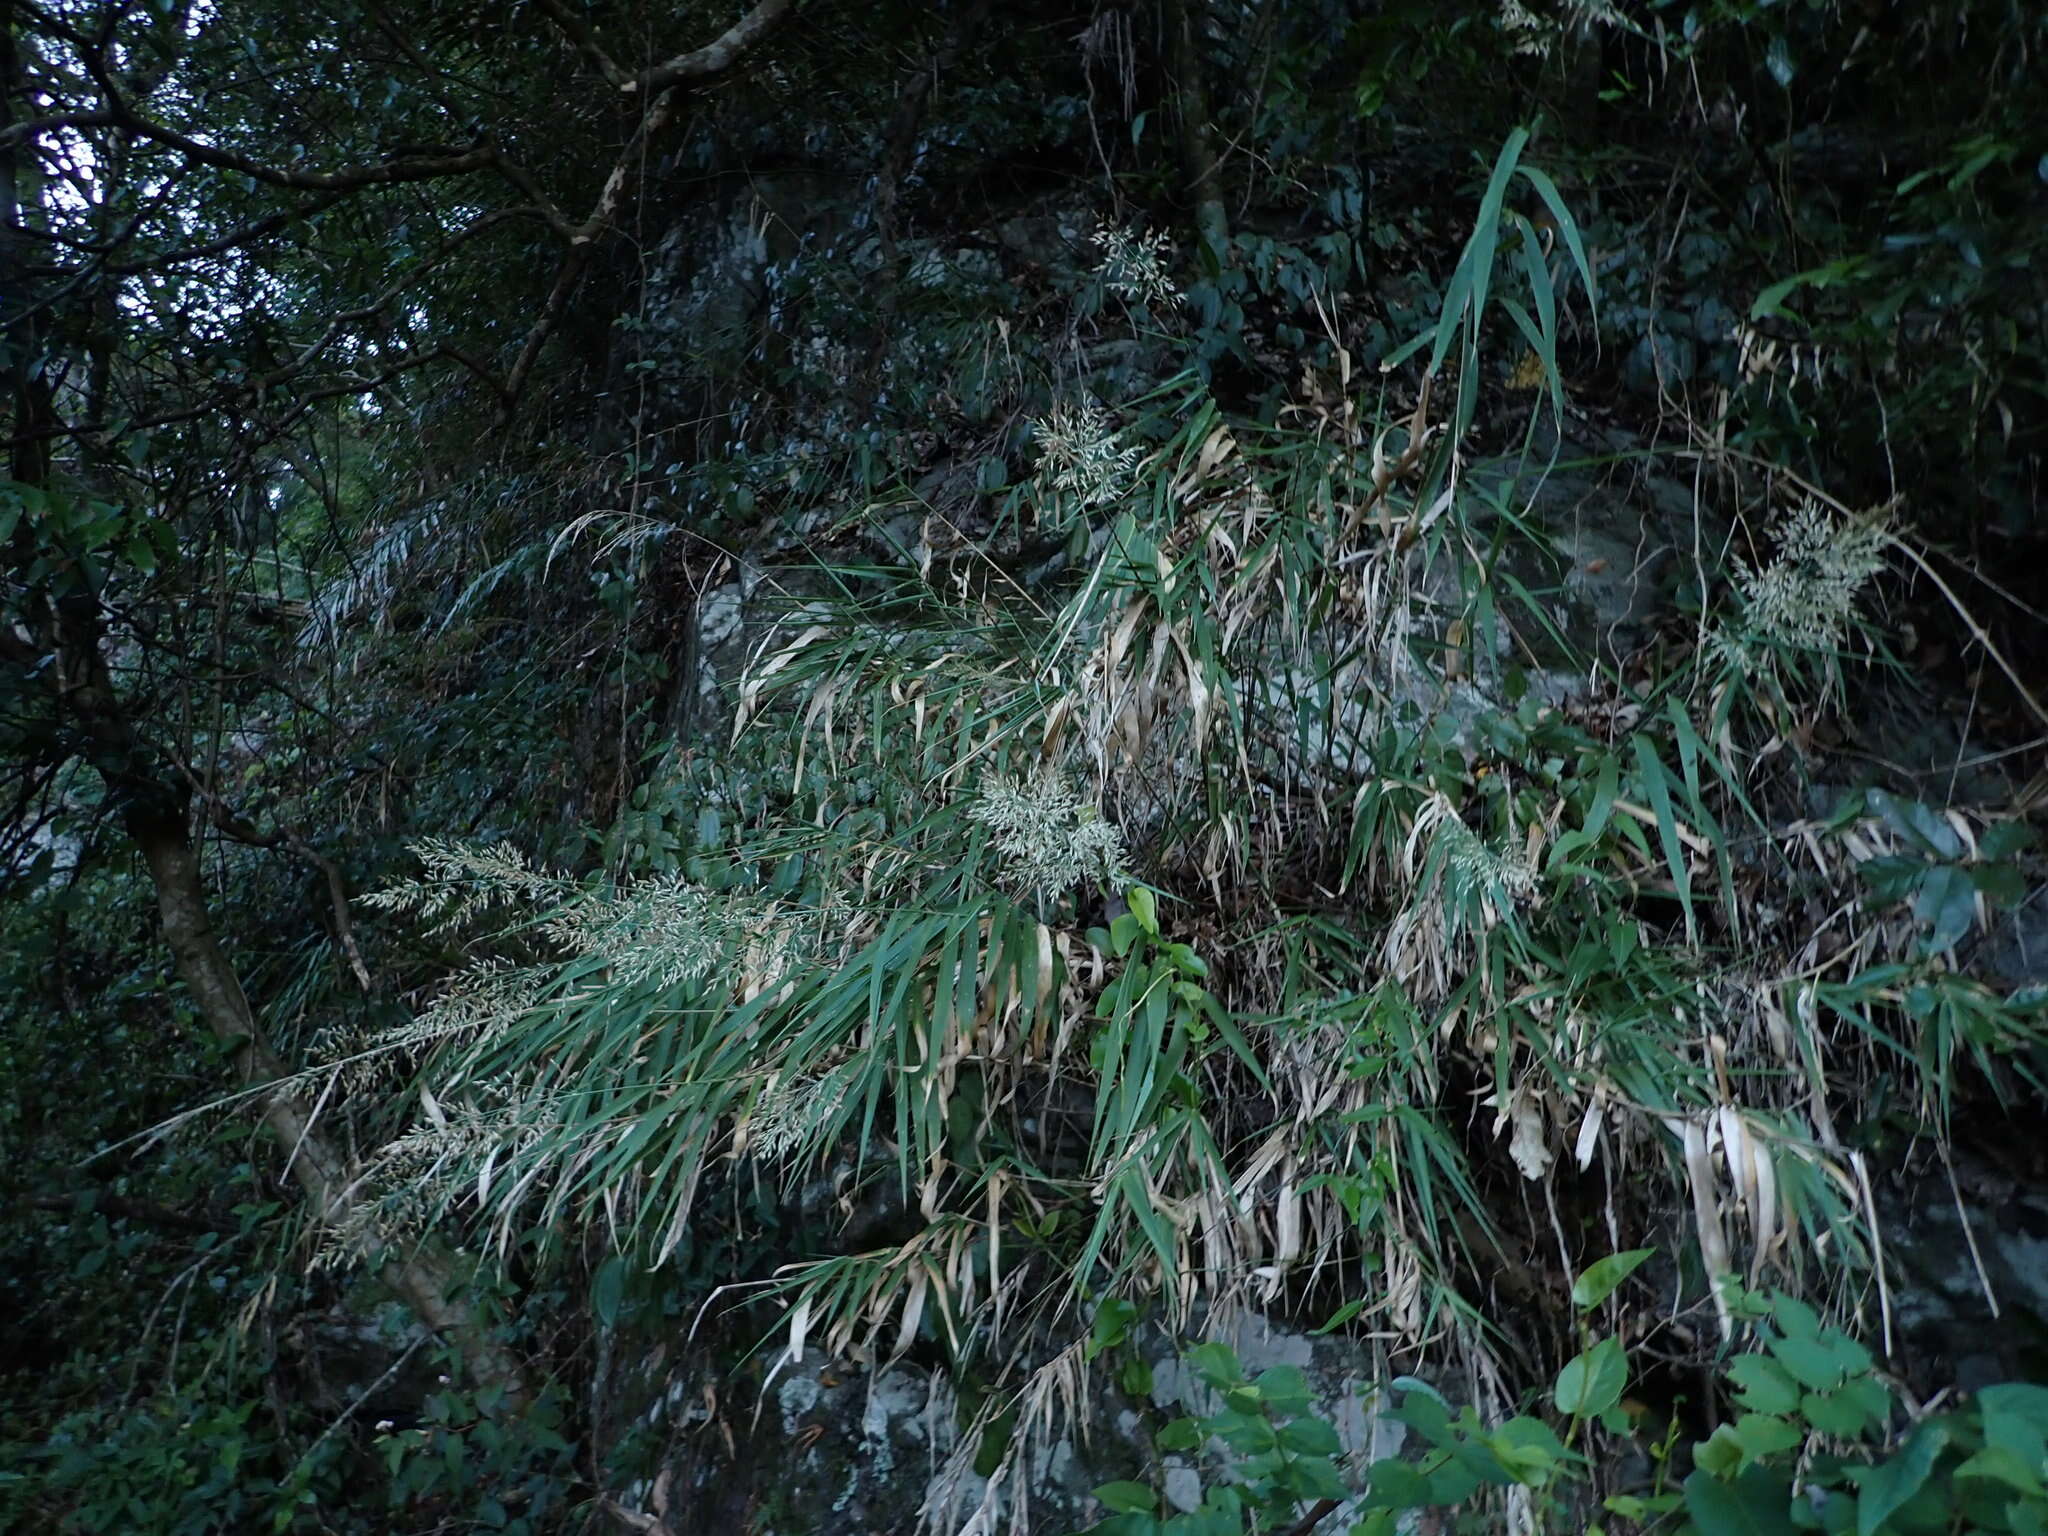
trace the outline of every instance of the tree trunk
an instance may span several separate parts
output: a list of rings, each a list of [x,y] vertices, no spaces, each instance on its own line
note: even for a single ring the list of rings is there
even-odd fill
[[[1169,75],[1179,129],[1183,175],[1193,207],[1198,240],[1218,271],[1225,263],[1229,238],[1228,218],[1223,201],[1218,166],[1210,136],[1208,108],[1191,0],[1165,0],[1163,15]]]
[[[54,741],[92,762],[151,871],[167,940],[181,975],[214,1035],[238,1045],[244,1082],[257,1085],[289,1077],[288,1068],[264,1038],[243,990],[212,929],[189,819],[188,796],[128,718],[104,663],[101,605],[83,570],[73,563],[22,602],[27,635],[0,621],[0,658],[21,670],[22,693],[32,691],[31,676],[52,687]],[[13,418],[7,466],[15,482],[47,491],[56,477],[55,450],[61,425],[32,292],[22,278],[24,159],[19,140],[3,139],[0,146],[0,334],[6,343],[5,394]],[[458,1300],[459,1265],[431,1234],[405,1253],[392,1248],[366,1255],[385,1282],[426,1325],[459,1345],[472,1383],[500,1389],[515,1403],[525,1396],[517,1361],[491,1337],[474,1308]],[[305,1099],[282,1084],[258,1096],[263,1120],[285,1150],[291,1171],[325,1224],[343,1217],[354,1199],[346,1157],[319,1129]],[[0,130],[10,125],[20,68],[11,6],[0,2]],[[8,553],[24,568],[34,540],[35,519],[18,518]]]
[[[163,793],[131,798],[123,821],[147,862],[156,890],[165,937],[182,978],[215,1036],[237,1045],[244,1082],[260,1084],[289,1077],[289,1069],[261,1034],[248,1000],[210,922],[198,858],[183,806],[165,805]],[[456,1299],[457,1265],[445,1246],[429,1234],[405,1253],[393,1247],[366,1255],[385,1284],[402,1299],[422,1323],[460,1345],[467,1373],[475,1386],[501,1388],[514,1403],[526,1396],[517,1361],[490,1336],[472,1308]],[[323,1224],[340,1222],[352,1204],[351,1173],[344,1155],[319,1128],[303,1096],[282,1085],[259,1096],[261,1118],[287,1154],[291,1171]]]

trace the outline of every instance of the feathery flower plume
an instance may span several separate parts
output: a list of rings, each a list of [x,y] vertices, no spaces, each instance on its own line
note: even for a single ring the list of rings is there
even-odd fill
[[[1048,417],[1034,424],[1042,475],[1049,473],[1049,487],[1057,494],[1069,496],[1083,509],[1112,504],[1125,496],[1142,454],[1138,447],[1120,448],[1106,412],[1090,403],[1075,409],[1056,406]]]
[[[1124,852],[1119,832],[1054,769],[1043,765],[1031,777],[995,775],[983,784],[969,815],[992,830],[1010,882],[1046,894],[1060,893],[1087,879],[1112,884],[1122,880]]]
[[[1109,290],[1128,300],[1146,305],[1177,306],[1185,299],[1165,267],[1172,248],[1165,234],[1158,232],[1143,236],[1117,225],[1103,225],[1091,238],[1103,256],[1097,272]]]

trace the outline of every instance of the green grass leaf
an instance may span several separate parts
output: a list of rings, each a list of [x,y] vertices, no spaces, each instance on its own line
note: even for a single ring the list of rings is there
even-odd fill
[[[1573,1305],[1582,1310],[1589,1310],[1602,1304],[1628,1276],[1632,1274],[1656,1252],[1651,1248],[1642,1248],[1607,1256],[1588,1266],[1574,1281],[1571,1293]]]

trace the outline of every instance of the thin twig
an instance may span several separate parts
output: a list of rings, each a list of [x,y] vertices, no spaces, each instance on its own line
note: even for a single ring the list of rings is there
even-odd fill
[[[1942,1161],[1965,1238],[1980,1285],[1994,1320],[2001,1316],[1999,1304],[1985,1267],[1961,1194],[1948,1148],[1944,1145],[1941,1150]]]
[[[2004,674],[2039,721],[2048,725],[2048,710],[2027,686],[2012,664],[1998,648],[1980,622],[1911,542],[1894,533],[1889,540],[1892,546],[1902,551],[1937,588],[1976,640]]]

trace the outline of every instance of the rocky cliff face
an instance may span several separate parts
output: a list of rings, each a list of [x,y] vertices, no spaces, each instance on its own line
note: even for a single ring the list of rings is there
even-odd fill
[[[827,1358],[817,1351],[725,1378],[710,1370],[671,1374],[649,1396],[640,1421],[664,1444],[655,1470],[622,1494],[620,1508],[670,1536],[912,1536],[923,1530],[976,1534],[1023,1529],[1052,1536],[1083,1530],[1104,1515],[1091,1490],[1121,1478],[1159,1484],[1170,1507],[1192,1511],[1209,1481],[1230,1477],[1231,1454],[1217,1441],[1198,1453],[1161,1452],[1152,1437],[1171,1418],[1215,1412],[1217,1402],[1163,1337],[1148,1330],[1126,1347],[1121,1372],[1096,1371],[1093,1383],[1075,1376],[1041,1421],[973,1432],[976,1416],[940,1372],[905,1363],[874,1366]],[[1370,1344],[1338,1337],[1316,1337],[1243,1314],[1214,1331],[1235,1350],[1249,1375],[1282,1364],[1301,1368],[1316,1394],[1316,1411],[1335,1427],[1346,1456],[1360,1466],[1402,1452],[1409,1431],[1386,1413],[1390,1372]]]

